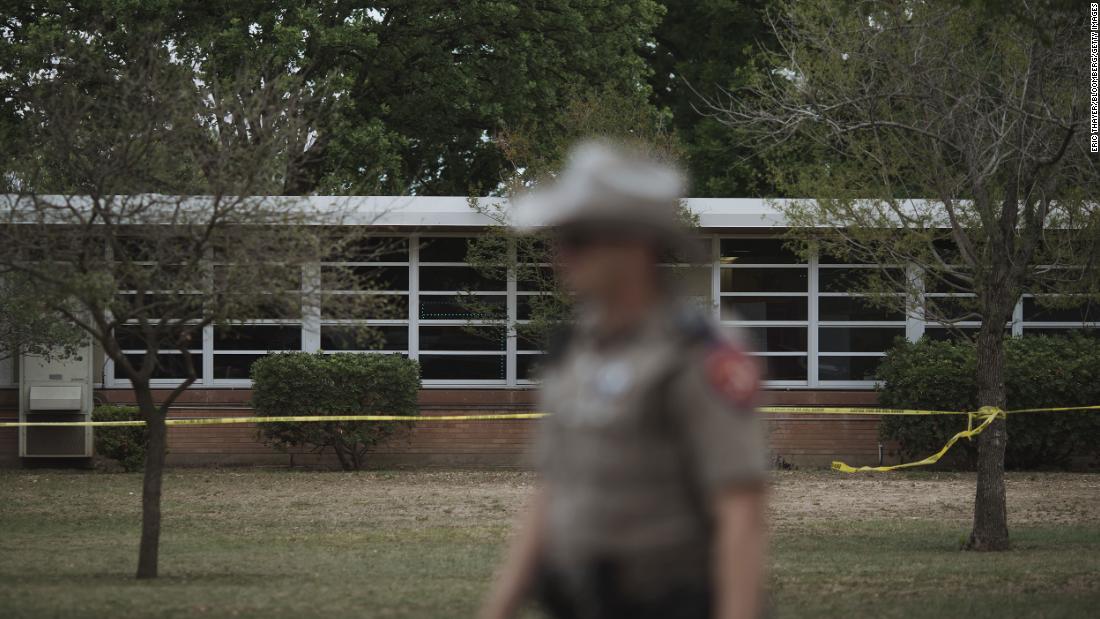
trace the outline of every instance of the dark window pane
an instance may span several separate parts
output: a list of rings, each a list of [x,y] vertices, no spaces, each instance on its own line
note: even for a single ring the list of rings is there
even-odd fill
[[[741,329],[747,343],[753,352],[805,352],[807,348],[807,329],[803,327],[754,327]]]
[[[873,380],[875,372],[883,357],[856,357],[822,356],[818,360],[819,370],[819,379],[824,381],[837,380]]]
[[[552,267],[547,267],[523,266],[517,270],[517,289],[521,291],[531,291],[536,292],[553,290],[556,284],[554,272]]]
[[[975,297],[937,297],[925,296],[926,320],[950,319],[952,321],[960,321],[981,320],[977,313],[977,303]]]
[[[868,300],[856,297],[819,297],[819,319],[823,321],[900,321],[905,319],[904,313],[899,310],[889,309],[873,306]]]
[[[1042,328],[1024,327],[1024,336],[1034,335],[1037,336],[1048,336],[1065,337],[1078,334],[1093,338],[1100,338],[1100,329],[1094,328]]]
[[[342,267],[324,266],[322,270],[322,287],[327,290],[384,290],[407,291],[409,286],[409,276],[408,267],[400,266],[390,266],[374,267],[360,266]]]
[[[421,350],[459,350],[484,351],[505,350],[505,332],[503,328],[484,326],[475,327],[457,326],[421,326],[419,330],[419,344]]]
[[[759,358],[764,365],[766,380],[804,381],[807,380],[807,358],[803,356],[768,356]]]
[[[720,251],[723,263],[728,264],[796,264],[801,262],[796,254],[785,247],[786,241],[779,239],[721,239],[720,244]]]
[[[805,292],[807,288],[807,269],[783,269],[761,268],[759,269],[721,269],[720,274],[721,284],[720,288],[722,292]]]
[[[723,297],[721,301],[721,319],[726,320],[807,320],[807,299],[803,297]]]
[[[973,285],[961,277],[951,273],[938,272],[934,273],[925,273],[923,277],[924,288],[927,293],[934,293],[957,294],[968,293],[973,291]]]
[[[546,355],[536,354],[522,354],[516,356],[517,370],[517,378],[520,380],[536,380],[542,364],[546,360]]]
[[[434,238],[421,238],[420,254],[419,258],[421,262],[465,262],[468,249],[468,239],[461,237],[434,237]]]
[[[121,318],[125,317],[135,319],[142,316],[152,319],[168,318],[197,319],[201,317],[204,299],[203,295],[182,293],[144,294],[123,293],[116,295],[113,303],[112,311],[115,316]]]
[[[823,292],[855,292],[866,291],[869,283],[874,283],[882,285],[891,284],[891,287],[900,292],[906,289],[904,285],[893,286],[893,282],[904,283],[903,272],[899,269],[887,269],[885,273],[881,269],[843,268],[820,268],[819,272],[819,289]],[[876,291],[880,290],[877,286]]]
[[[895,338],[904,337],[905,332],[904,328],[879,328],[845,327],[840,328],[828,327],[819,329],[819,347],[821,351],[836,352],[881,352],[887,350],[892,344]]]
[[[187,378],[186,362],[183,353],[162,353],[157,356],[156,366],[151,378],[158,379],[183,379]],[[202,360],[200,353],[191,353],[190,355],[196,377],[201,379],[203,375]],[[126,358],[136,367],[142,364],[144,354],[127,354]],[[115,373],[116,377],[125,379],[126,377],[116,368]]]
[[[543,340],[548,334],[536,329],[530,324],[521,324],[516,326],[517,350],[524,351],[541,351],[544,349],[543,344]]]
[[[195,325],[188,325],[164,334],[159,338],[159,342],[147,342],[141,333],[140,327],[136,325],[123,325],[115,328],[115,338],[122,350],[145,350],[149,348],[164,350],[178,348],[181,338],[186,344],[187,348],[194,350],[202,350],[202,330]]]
[[[503,380],[505,376],[505,355],[425,355],[421,354],[419,358],[422,378],[426,380]]]
[[[429,320],[470,319],[493,319],[506,317],[506,297],[502,295],[421,295],[419,299],[420,319]]]
[[[472,267],[459,266],[455,267],[447,266],[429,266],[420,268],[420,290],[427,291],[505,290],[507,284],[503,278],[491,278],[485,276]]]
[[[408,325],[337,326],[332,325],[321,327],[321,349],[331,351],[366,350],[408,350]]]
[[[408,318],[408,297],[404,295],[323,295],[321,308],[322,318],[329,319],[366,319],[399,320]]]
[[[1055,307],[1045,306],[1038,300],[1032,297],[1024,297],[1023,302],[1023,320],[1028,321],[1073,322],[1078,323],[1100,321],[1100,304],[1092,301],[1086,301],[1074,306],[1059,306]]]
[[[301,325],[240,325],[227,327],[216,327],[214,331],[214,346],[216,350],[301,350]]]
[[[334,239],[323,259],[327,262],[407,262],[409,258],[408,253],[409,240],[404,237],[386,237],[362,236],[358,233],[354,233],[341,239]]]
[[[265,356],[257,354],[214,354],[214,378],[219,379],[250,379],[250,369],[253,362]]]

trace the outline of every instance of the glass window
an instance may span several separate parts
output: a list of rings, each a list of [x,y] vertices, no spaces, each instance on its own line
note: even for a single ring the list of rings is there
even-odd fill
[[[727,238],[720,241],[720,251],[723,264],[796,264],[800,262],[797,254],[787,248],[784,239],[735,239]]]
[[[326,290],[380,290],[407,291],[409,287],[409,277],[408,266],[347,266],[343,267],[325,266],[322,269],[322,287]]]
[[[855,327],[824,327],[819,330],[819,349],[824,352],[881,352],[887,350],[897,337],[905,337],[905,328]]]
[[[840,356],[820,356],[818,362],[820,379],[824,381],[865,381],[874,379],[874,374],[882,360],[882,356],[858,356],[854,357]]]
[[[466,351],[492,351],[505,349],[505,332],[503,327],[480,326],[476,327],[466,326],[421,326],[419,330],[419,342],[421,350],[447,351],[455,350]]]
[[[462,237],[427,237],[421,239],[419,258],[421,262],[466,262],[468,249],[469,239]]]
[[[183,353],[176,353],[162,352],[156,356],[156,365],[151,378],[156,379],[187,379],[186,361]],[[193,351],[190,356],[195,374],[198,379],[203,378],[203,372],[201,351]],[[144,353],[125,355],[132,365],[138,366],[143,362]],[[116,368],[115,373],[116,377],[125,379],[126,377]]]
[[[901,321],[905,320],[905,314],[899,309],[892,309],[874,306],[870,300],[858,297],[819,297],[819,320],[826,321]]]
[[[538,354],[520,354],[516,356],[517,368],[517,379],[522,380],[535,380],[542,365],[546,359],[546,355]]]
[[[320,347],[324,351],[383,350],[404,351],[408,349],[408,325],[353,325],[349,326],[335,325],[327,325],[321,327],[321,336]]]
[[[881,269],[871,268],[819,268],[819,291],[824,292],[856,292],[865,291],[869,280],[879,279],[880,283],[895,282],[904,282],[903,273],[900,269],[887,269],[885,273]],[[905,287],[897,286],[899,292],[904,292]]]
[[[214,378],[219,379],[250,379],[250,370],[252,363],[267,355],[259,354],[215,354],[214,359],[213,368]]]
[[[219,326],[214,328],[214,350],[255,350],[259,351],[276,350],[301,350],[301,327],[297,325],[235,325],[231,326]]]
[[[747,327],[739,330],[753,352],[807,352],[807,327]]]
[[[774,268],[747,268],[745,269],[721,269],[720,279],[721,283],[720,288],[722,292],[807,292],[808,271],[803,268],[796,269]]]
[[[502,354],[478,355],[455,355],[421,354],[419,358],[422,378],[426,380],[504,380],[506,376],[505,369],[506,356]]]
[[[420,271],[420,290],[425,291],[464,291],[468,290],[483,291],[505,291],[507,281],[503,278],[494,278],[485,276],[473,267],[459,266],[421,266]]]
[[[807,297],[746,297],[722,297],[721,302],[721,320],[768,321],[803,321],[807,319]]]
[[[408,319],[408,299],[407,295],[387,294],[380,295],[372,294],[350,296],[350,295],[327,294],[322,296],[321,307],[321,313],[322,319],[366,319],[395,320]]]
[[[483,319],[502,319],[506,317],[506,295],[430,295],[422,294],[419,298],[420,320],[460,320]]]
[[[1100,304],[1087,300],[1075,305],[1066,305],[1064,299],[1061,303],[1052,306],[1049,301],[1045,306],[1040,299],[1028,296],[1023,298],[1023,320],[1030,322],[1057,322],[1080,323],[1100,321]]]
[[[759,358],[764,366],[766,380],[787,381],[807,381],[807,356],[765,356]]]
[[[334,239],[329,251],[324,257],[324,261],[329,262],[407,262],[409,258],[409,240],[405,237],[363,236],[356,234],[352,238]]]

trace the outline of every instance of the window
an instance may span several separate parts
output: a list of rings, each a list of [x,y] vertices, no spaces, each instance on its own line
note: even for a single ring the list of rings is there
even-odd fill
[[[408,355],[410,340],[410,293],[412,282],[410,268],[410,241],[409,237],[380,235],[365,236],[357,235],[352,238],[339,238],[333,243],[334,247],[321,264],[321,302],[319,331],[315,345],[323,352],[378,352]]]
[[[833,263],[827,260],[818,266],[818,292],[816,296],[818,333],[817,379],[820,384],[873,381],[875,372],[886,350],[890,348],[895,340],[906,335],[906,314],[898,305],[904,303],[904,293],[900,291],[896,297],[875,297],[863,293],[870,288],[881,291],[883,285],[903,278],[903,270],[896,268],[883,269],[877,265]]]
[[[465,382],[492,384],[504,384],[507,379],[507,351],[508,283],[506,278],[489,276],[467,263],[466,257],[470,238],[454,236],[433,236],[419,238],[417,331],[418,353],[422,377],[427,384]]]
[[[809,289],[809,265],[800,262],[798,256],[785,247],[785,243],[779,239],[747,238],[722,238],[719,244],[718,286],[719,292],[719,317],[722,323],[738,331],[749,343],[755,355],[760,357],[769,380],[783,384],[806,384],[809,379],[808,367]]]

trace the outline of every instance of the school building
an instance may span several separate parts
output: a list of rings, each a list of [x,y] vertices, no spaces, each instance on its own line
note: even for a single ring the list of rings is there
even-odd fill
[[[422,367],[421,414],[454,415],[533,411],[534,407],[532,371],[542,353],[507,329],[529,318],[528,299],[540,292],[517,278],[487,279],[466,262],[466,240],[497,224],[462,197],[365,197],[352,199],[366,224],[394,242],[394,250],[365,263],[348,256],[348,264],[371,270],[386,287],[376,292],[392,298],[386,315],[257,320],[226,333],[209,326],[192,351],[200,378],[172,409],[172,417],[249,416],[249,365],[260,356],[277,351],[345,351],[355,344],[341,332],[361,324],[376,327],[384,338],[384,351],[416,358]],[[919,317],[872,307],[844,287],[853,272],[869,265],[836,264],[820,256],[804,261],[785,249],[779,237],[786,224],[774,201],[759,199],[690,199],[685,202],[699,220],[698,236],[710,254],[709,265],[666,267],[681,270],[676,279],[724,325],[739,328],[751,342],[768,373],[766,403],[784,405],[866,406],[876,404],[872,375],[884,351],[895,338],[948,337],[946,330]],[[379,448],[373,459],[376,465],[522,466],[533,426],[531,421],[419,423],[410,434]],[[855,464],[872,464],[897,458],[891,446],[879,443],[876,417],[833,415],[770,415],[770,444],[777,462],[803,466],[825,465],[837,458]],[[170,463],[180,465],[262,464],[316,464],[325,458],[312,453],[280,453],[258,442],[254,426],[173,427],[169,433]],[[1026,296],[1019,301],[1010,329],[1016,334],[1096,326],[1078,312],[1044,310]],[[132,404],[132,394],[109,360],[94,355],[94,401]],[[501,338],[472,337],[466,326],[478,319],[459,295],[472,289],[483,303],[502,309]],[[0,419],[17,419],[19,390],[15,363],[0,360]],[[17,430],[0,428],[0,464],[20,463]],[[167,390],[181,378],[173,373],[172,353],[167,353],[157,383]],[[314,197],[318,203],[349,199]],[[930,290],[928,297],[953,295]]]

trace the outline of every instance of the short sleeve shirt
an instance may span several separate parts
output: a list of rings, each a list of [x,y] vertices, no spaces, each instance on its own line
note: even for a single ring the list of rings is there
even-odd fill
[[[636,586],[649,588],[688,579],[708,578],[709,554],[712,540],[711,509],[719,492],[733,484],[761,484],[766,470],[766,448],[754,408],[759,380],[755,362],[736,344],[719,336],[712,326],[701,337],[696,329],[684,329],[678,316],[682,308],[665,308],[629,337],[601,344],[583,332],[575,336],[563,358],[543,377],[542,409],[552,414],[542,422],[536,448],[537,462],[548,491],[547,560],[569,570],[596,561],[613,561],[628,571]]]

